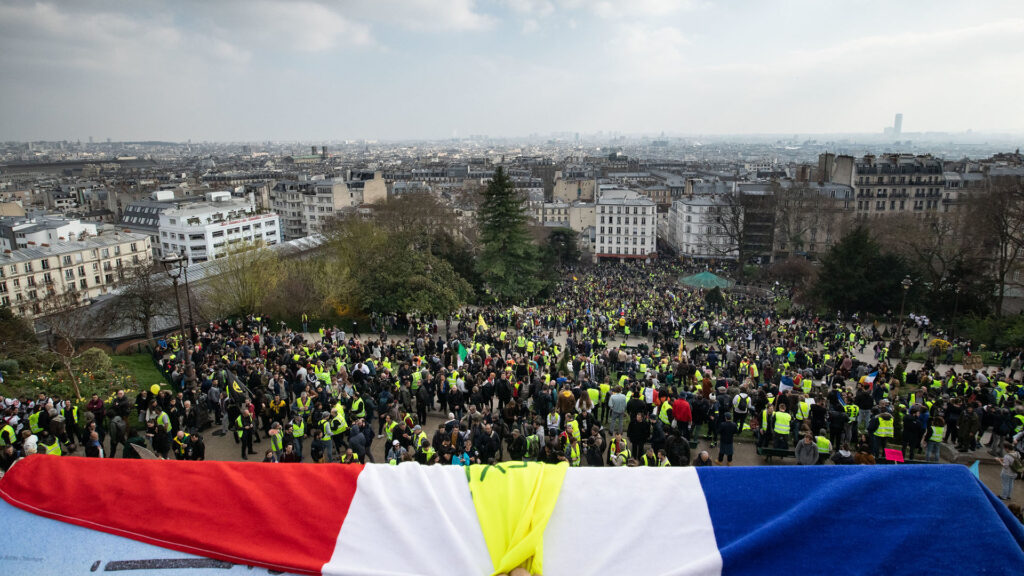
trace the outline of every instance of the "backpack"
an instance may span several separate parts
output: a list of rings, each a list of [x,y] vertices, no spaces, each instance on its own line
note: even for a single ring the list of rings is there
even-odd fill
[[[749,397],[745,396],[740,396],[737,401],[736,412],[739,413],[745,413],[747,412]]]
[[[1013,461],[1010,466],[1012,471],[1018,475],[1024,472],[1024,460],[1021,459],[1021,455],[1018,453],[1013,455]]]

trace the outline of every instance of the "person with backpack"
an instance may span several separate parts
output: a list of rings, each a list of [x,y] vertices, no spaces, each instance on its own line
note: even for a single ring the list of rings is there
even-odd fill
[[[1024,464],[1019,453],[1018,454],[1010,442],[1004,442],[1003,448],[1005,452],[1004,456],[995,458],[995,459],[1002,467],[1000,473],[1000,477],[1002,484],[1002,491],[999,497],[1002,500],[1009,501],[1012,497],[1014,481],[1018,475],[1024,472]]]
[[[746,391],[746,387],[741,387],[739,393],[734,400],[733,407],[734,421],[739,433],[741,434],[750,409],[750,398]]]

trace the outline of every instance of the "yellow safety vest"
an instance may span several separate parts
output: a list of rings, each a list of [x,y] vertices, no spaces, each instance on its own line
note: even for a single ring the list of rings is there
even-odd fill
[[[893,419],[889,419],[879,418],[878,427],[875,432],[874,435],[878,437],[890,438],[894,436],[893,423]]]
[[[775,414],[775,422],[774,431],[776,434],[787,435],[790,433],[790,427],[792,416],[786,412],[779,412]]]

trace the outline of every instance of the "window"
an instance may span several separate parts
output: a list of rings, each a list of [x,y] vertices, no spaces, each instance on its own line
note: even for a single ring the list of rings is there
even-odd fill
[[[79,284],[80,288],[84,290],[88,288],[88,284],[86,278],[85,280],[84,278],[79,280]]]
[[[75,277],[74,272],[74,270],[70,269],[66,269],[64,275],[66,280],[73,281]]]
[[[7,283],[5,282],[0,282],[0,294],[5,294],[8,292]]]
[[[32,263],[27,261],[24,265],[24,269],[26,273],[31,273],[33,270]]]
[[[112,284],[114,280],[112,274],[106,274],[105,277],[105,282],[108,284]]]
[[[72,260],[70,255],[64,255],[62,261],[63,259],[63,264],[64,266],[68,266],[72,264]]]
[[[219,238],[224,236],[224,232],[223,230],[220,230],[213,232],[211,236],[214,238]]]

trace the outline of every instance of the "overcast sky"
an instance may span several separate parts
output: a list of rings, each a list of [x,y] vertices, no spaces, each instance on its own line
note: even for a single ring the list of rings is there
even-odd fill
[[[957,2],[874,1],[498,0],[301,0],[282,2],[254,0],[28,2],[0,0],[0,140],[111,138],[115,140],[217,140],[226,141],[439,138],[477,134],[516,136],[557,131],[694,134],[879,132],[903,111],[905,132],[967,130],[1024,133],[1024,4],[1021,0]]]

